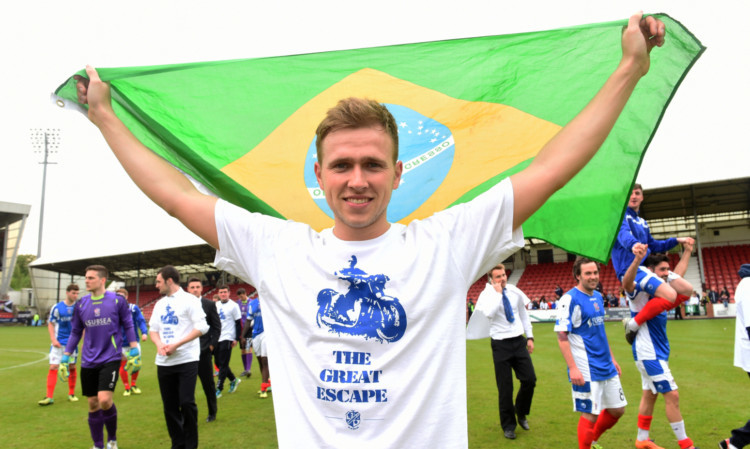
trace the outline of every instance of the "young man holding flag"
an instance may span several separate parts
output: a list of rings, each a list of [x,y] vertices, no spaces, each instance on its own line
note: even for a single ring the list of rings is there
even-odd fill
[[[79,102],[89,104],[89,114],[134,182],[156,203],[217,249],[216,265],[255,285],[263,299],[264,321],[274,373],[277,432],[280,448],[311,446],[349,447],[365,441],[374,447],[466,447],[468,443],[465,390],[455,386],[465,384],[464,299],[470,283],[524,245],[521,224],[587,164],[605,140],[640,78],[648,72],[650,50],[664,43],[665,27],[658,19],[635,14],[622,34],[622,61],[590,103],[543,148],[529,166],[469,202],[407,225],[389,223],[386,214],[393,190],[399,186],[404,167],[398,159],[398,126],[387,108],[371,100],[345,99],[329,112],[317,130],[316,178],[334,215],[334,228],[317,233],[306,225],[250,213],[231,204],[200,192],[183,174],[143,146],[113,113],[109,88],[92,67],[87,68],[88,79],[78,77]]]

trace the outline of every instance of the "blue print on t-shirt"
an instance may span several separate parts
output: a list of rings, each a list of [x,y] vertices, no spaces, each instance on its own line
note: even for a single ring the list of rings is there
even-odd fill
[[[371,275],[356,267],[357,261],[356,255],[351,257],[348,267],[334,273],[339,279],[349,282],[348,291],[342,293],[332,289],[324,289],[319,292],[317,298],[318,307],[317,318],[317,323],[319,327],[327,326],[331,332],[376,339],[382,342],[394,342],[399,340],[404,334],[407,324],[406,312],[397,298],[386,295],[384,291],[386,283],[390,280],[386,274],[377,274]]]
[[[161,323],[164,324],[177,325],[179,321],[177,316],[176,316],[174,311],[169,304],[166,308],[166,314],[161,316],[160,319],[161,319]]]

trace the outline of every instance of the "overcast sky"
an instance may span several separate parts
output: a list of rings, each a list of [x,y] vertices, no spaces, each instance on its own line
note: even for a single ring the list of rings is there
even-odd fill
[[[0,33],[6,69],[0,74],[6,107],[0,130],[1,144],[0,201],[30,204],[33,208],[21,245],[21,254],[36,254],[42,182],[41,154],[33,152],[31,128],[60,128],[61,144],[48,169],[42,259],[49,261],[72,259],[199,243],[199,239],[151,203],[127,178],[94,126],[81,114],[59,109],[48,99],[51,92],[69,76],[89,63],[98,67],[132,66],[281,55],[531,31],[622,19],[637,11],[666,12],[689,28],[708,48],[686,78],[666,114],[643,163],[639,180],[649,188],[747,176],[750,159],[748,139],[744,137],[748,124],[747,104],[750,97],[750,36],[746,25],[750,4],[747,0],[599,1],[534,1],[516,2],[467,0],[441,1],[290,1],[263,2],[147,1],[79,3],[31,0],[3,3]]]

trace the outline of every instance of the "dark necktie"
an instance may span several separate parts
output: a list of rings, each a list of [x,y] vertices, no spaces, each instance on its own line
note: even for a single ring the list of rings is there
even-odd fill
[[[515,319],[511,304],[506,294],[506,289],[503,289],[502,295],[503,299],[503,304],[505,311],[505,316],[509,323],[513,323]]]

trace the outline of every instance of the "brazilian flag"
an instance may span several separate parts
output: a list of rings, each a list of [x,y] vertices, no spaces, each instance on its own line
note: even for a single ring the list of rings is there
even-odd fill
[[[221,197],[248,210],[311,224],[316,230],[332,226],[333,219],[312,173],[315,160],[315,129],[327,110],[342,98],[352,96],[372,98],[388,106],[399,126],[400,158],[404,164],[403,184],[394,192],[387,216],[391,222],[408,222],[471,199],[508,176],[526,167],[546,142],[587,104],[619,63],[621,31],[627,20],[548,31],[472,38],[277,57],[145,67],[99,69],[100,78],[111,83],[115,112],[144,144]],[[650,72],[641,80],[611,134],[592,162],[524,224],[525,236],[542,239],[568,251],[606,261],[615,237],[631,187],[647,148],[670,101],[683,78],[705,48],[685,27],[667,15],[657,14],[668,30],[665,46],[653,50]],[[71,77],[55,91],[60,104],[76,105],[75,82]]]

